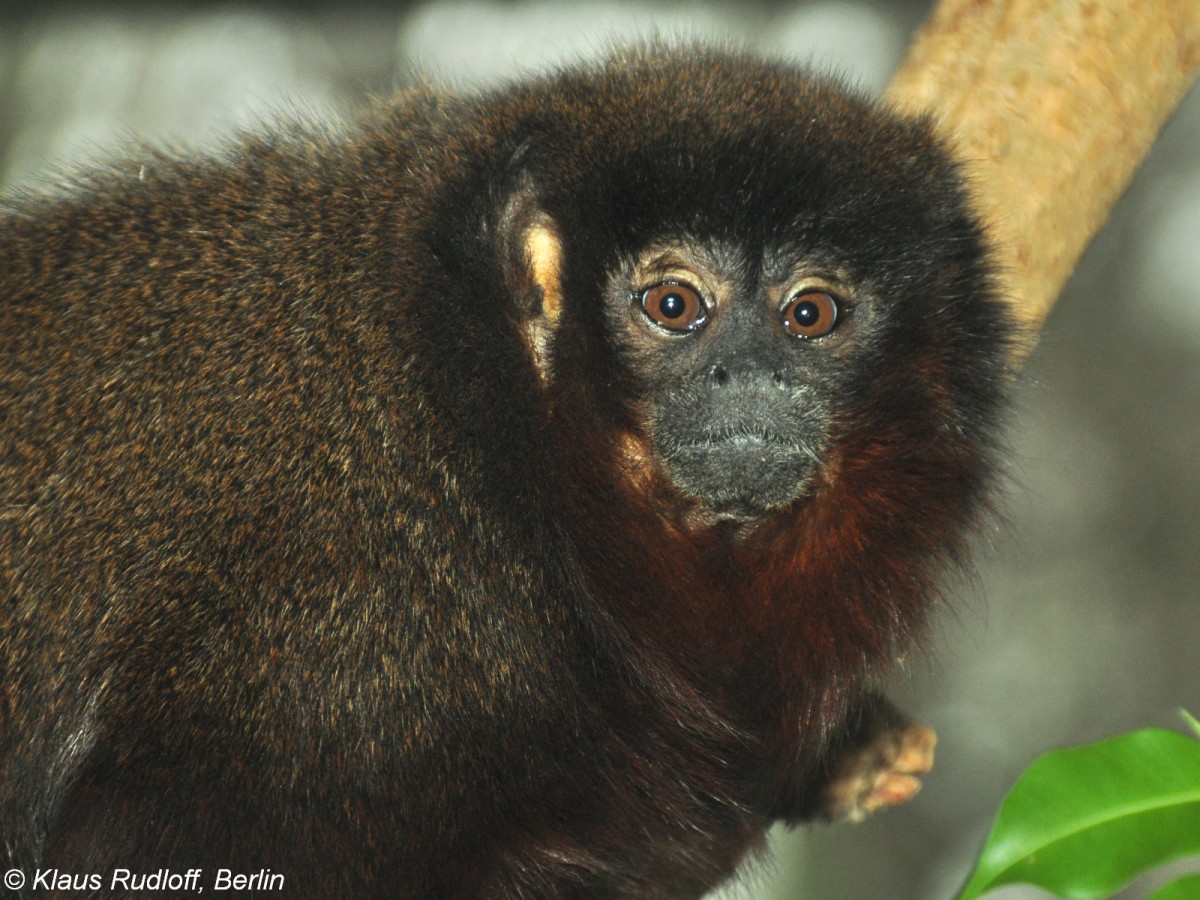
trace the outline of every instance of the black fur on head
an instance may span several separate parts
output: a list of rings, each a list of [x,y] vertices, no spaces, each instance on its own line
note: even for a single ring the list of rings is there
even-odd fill
[[[536,357],[550,396],[567,391],[556,407],[566,419],[613,422],[637,436],[654,470],[704,522],[726,518],[752,523],[813,493],[838,455],[839,438],[922,405],[950,431],[972,431],[979,448],[989,447],[1004,386],[1009,322],[993,294],[985,240],[967,205],[960,171],[926,121],[895,117],[832,82],[789,68],[695,47],[678,50],[656,45],[593,69],[518,88],[493,110],[497,127],[485,129],[496,156],[520,172],[505,210],[536,218],[553,238],[553,269],[533,290],[555,296],[552,323],[535,310]],[[679,332],[647,318],[642,302],[646,290],[664,281],[698,293],[703,315],[695,327]],[[787,330],[787,305],[802,293],[821,293],[835,300],[833,331],[813,338]]]

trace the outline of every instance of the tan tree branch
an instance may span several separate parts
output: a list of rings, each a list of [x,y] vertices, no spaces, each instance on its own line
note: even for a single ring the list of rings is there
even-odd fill
[[[943,0],[919,32],[889,89],[888,100],[904,108],[934,111],[970,164],[978,206],[996,237],[1007,288],[1019,318],[1034,336],[1089,242],[1106,218],[1166,121],[1193,82],[1200,67],[1200,0]]]

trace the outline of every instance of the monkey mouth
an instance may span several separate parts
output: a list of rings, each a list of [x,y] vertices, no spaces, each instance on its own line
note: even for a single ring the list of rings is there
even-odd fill
[[[739,432],[675,447],[663,457],[668,475],[681,492],[700,501],[718,517],[742,520],[758,518],[770,511],[788,505],[806,493],[815,469],[816,452],[805,445],[779,439],[766,432]]]

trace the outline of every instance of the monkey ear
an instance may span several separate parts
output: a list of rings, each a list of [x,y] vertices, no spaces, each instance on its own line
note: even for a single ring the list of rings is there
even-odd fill
[[[552,340],[561,315],[563,300],[561,281],[563,249],[557,224],[539,205],[531,178],[524,174],[518,177],[502,202],[497,232],[499,252],[509,293],[516,301],[522,332],[533,363],[544,384],[550,381],[550,357]]]

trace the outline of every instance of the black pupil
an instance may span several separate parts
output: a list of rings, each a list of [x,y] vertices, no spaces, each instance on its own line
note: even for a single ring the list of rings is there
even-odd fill
[[[820,309],[816,303],[812,301],[804,301],[796,305],[794,312],[795,323],[802,328],[809,328],[815,325],[819,321],[821,314]]]
[[[687,304],[685,298],[678,293],[669,293],[661,298],[659,309],[662,315],[669,319],[675,319],[681,317],[686,312]]]

